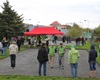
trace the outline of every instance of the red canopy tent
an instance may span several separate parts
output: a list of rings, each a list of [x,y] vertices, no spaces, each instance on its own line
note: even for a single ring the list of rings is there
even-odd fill
[[[35,27],[34,29],[29,32],[24,32],[24,35],[28,36],[37,35],[43,35],[41,34],[46,35],[63,35],[63,33],[58,30],[57,30],[53,27]]]

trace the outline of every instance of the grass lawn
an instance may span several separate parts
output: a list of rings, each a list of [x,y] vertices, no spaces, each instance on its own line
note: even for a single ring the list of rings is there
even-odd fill
[[[13,76],[0,76],[0,80],[100,80],[100,78],[73,78],[59,77],[51,77],[45,76],[47,77],[40,76],[42,77],[36,76],[24,76],[17,75]]]
[[[0,59],[3,59],[9,56],[9,51],[10,50],[6,49],[6,56],[2,56],[4,55],[0,54]],[[28,46],[24,45],[22,45],[20,51],[20,52],[25,50],[28,49]]]
[[[100,65],[100,57],[96,57],[98,58],[96,59],[99,65]]]
[[[88,43],[83,46],[75,46],[75,49],[84,50],[88,50],[89,52],[90,48],[90,43]],[[70,49],[70,45],[65,47],[68,49]]]

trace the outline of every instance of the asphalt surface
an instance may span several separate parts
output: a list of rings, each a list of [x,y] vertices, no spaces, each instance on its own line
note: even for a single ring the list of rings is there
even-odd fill
[[[0,75],[27,75],[38,76],[38,66],[37,55],[38,49],[29,49],[27,50],[17,54],[16,59],[16,65],[15,69],[12,69],[10,66],[10,57],[6,58],[7,59],[0,60]],[[70,77],[70,66],[68,66],[68,61],[67,57],[69,49],[68,51],[67,49],[64,57],[64,69],[59,68],[58,61],[58,54],[56,53],[54,64],[54,68],[52,70],[50,67],[49,63],[47,63],[47,76],[59,76]],[[84,50],[79,50],[80,56],[78,66],[78,77],[88,77],[89,75],[89,71],[88,56],[88,51]],[[97,77],[100,77],[100,67],[97,65],[96,64],[97,70]],[[43,73],[43,70],[42,71]]]

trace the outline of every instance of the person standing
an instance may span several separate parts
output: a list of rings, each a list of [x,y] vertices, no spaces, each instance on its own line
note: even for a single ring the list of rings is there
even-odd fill
[[[82,37],[81,42],[82,42],[82,46],[84,46],[84,41],[85,43],[84,38],[85,37]]]
[[[18,51],[18,46],[17,46],[15,41],[13,41],[11,45],[9,47],[10,56],[11,62],[11,66],[13,70],[15,68],[16,60],[16,55]]]
[[[91,45],[90,47],[89,56],[89,60],[88,60],[90,68],[90,73],[89,77],[94,77],[92,76],[96,77],[96,64],[97,52],[95,49],[94,45]]]
[[[46,42],[46,46],[49,46],[49,39],[46,35],[46,40],[45,38]]]
[[[78,46],[80,46],[81,38],[79,36],[77,42],[78,42]]]
[[[71,41],[71,35],[69,35],[68,38],[69,43],[71,43],[72,39]]]
[[[66,39],[66,38],[65,34],[62,38],[62,42],[65,43]]]
[[[21,38],[21,44],[24,45],[24,44],[25,39],[23,35]]]
[[[53,44],[55,40],[54,35],[51,37],[52,42]]]
[[[57,40],[58,38],[55,34],[54,39],[54,43],[57,44]]]
[[[67,43],[68,44],[69,43],[68,36],[66,37]]]
[[[2,43],[4,51],[3,56],[7,55],[6,54],[6,50],[8,47],[8,42],[5,36],[2,41]]]
[[[28,45],[30,48],[31,42],[31,37],[29,35],[28,40]]]
[[[75,41],[76,42],[76,46],[78,46],[78,36]]]
[[[18,51],[20,51],[20,47],[22,43],[21,37],[19,35],[17,41]]]
[[[56,48],[52,42],[50,47],[49,45],[49,61],[51,69],[53,69],[54,61],[55,56],[55,52]]]
[[[59,68],[60,66],[63,70],[64,68],[64,59],[65,49],[66,51],[65,45],[64,47],[62,43],[61,42],[59,47],[58,45],[58,49],[59,59]]]
[[[39,46],[40,46],[42,42],[42,38],[39,34],[38,39],[38,40]]]
[[[3,47],[1,41],[0,43],[0,50],[1,50],[3,55],[6,53],[4,48]]]
[[[78,65],[78,60],[80,56],[79,51],[75,49],[73,45],[71,45],[71,49],[68,53],[68,65],[70,65],[71,73],[71,77],[75,78],[76,76],[77,78]]]
[[[40,77],[41,75],[41,70],[43,64],[43,73],[45,77],[46,75],[46,64],[48,60],[48,53],[45,47],[46,47],[46,44],[44,43],[42,43],[42,45],[40,49],[38,51],[37,59],[39,63],[39,69],[38,73]]]

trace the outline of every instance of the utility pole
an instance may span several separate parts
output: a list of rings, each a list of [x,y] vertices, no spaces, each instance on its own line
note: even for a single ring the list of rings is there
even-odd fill
[[[88,29],[89,27],[89,20],[85,20],[83,21],[88,22]],[[89,29],[88,31],[88,39],[89,37]]]

